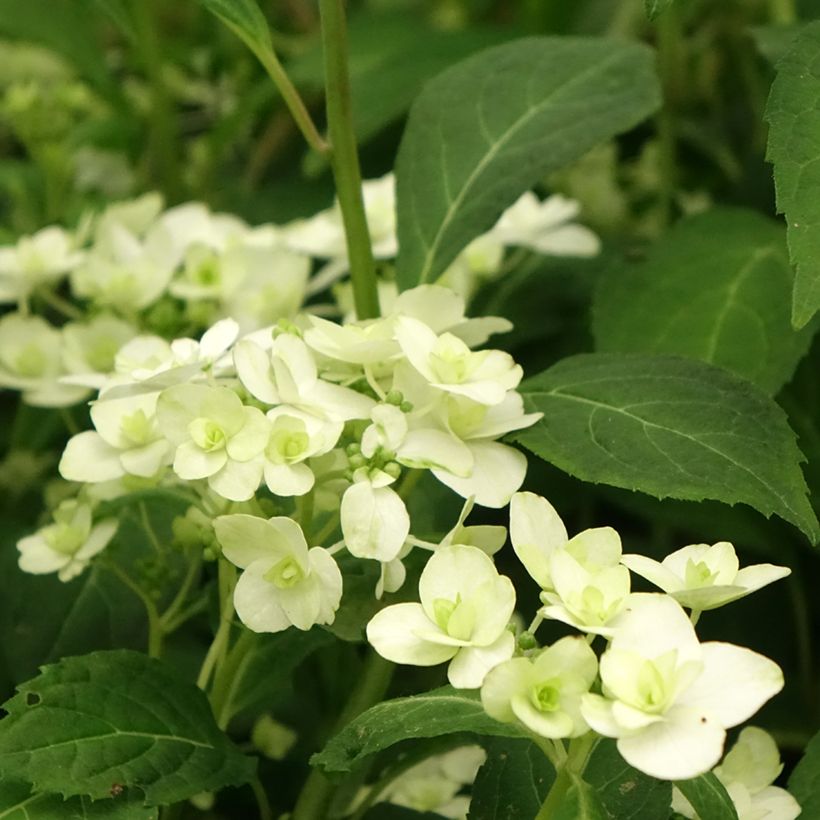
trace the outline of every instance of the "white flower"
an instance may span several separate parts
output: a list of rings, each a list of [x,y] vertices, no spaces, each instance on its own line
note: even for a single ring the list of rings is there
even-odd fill
[[[464,396],[484,405],[501,404],[508,391],[514,389],[521,380],[522,371],[509,354],[496,350],[472,351],[462,340],[450,333],[445,333],[439,336],[421,321],[403,315],[396,320],[396,338],[403,352],[412,365],[432,386],[449,393]]]
[[[171,462],[173,449],[158,427],[156,419],[157,392],[121,398],[99,400],[91,405],[91,418],[96,430],[82,432],[72,437],[67,444],[59,465],[60,474],[68,480],[92,483],[111,481],[126,475],[134,475],[147,478],[155,477],[162,468]]]
[[[75,404],[87,395],[87,389],[61,384],[59,379],[63,375],[61,356],[63,350],[62,333],[38,316],[23,316],[17,313],[10,313],[0,318],[0,386],[21,390],[26,403],[37,406],[58,407]]]
[[[694,610],[706,610],[713,609],[743,597],[766,585],[789,575],[791,569],[764,563],[740,569],[733,544],[726,542],[720,542],[713,545],[699,544],[687,546],[667,556],[661,563],[641,555],[624,555],[621,560],[630,570],[650,581],[683,605]]]
[[[394,479],[386,473],[375,470],[372,478],[364,467],[354,475],[354,483],[344,492],[340,508],[341,529],[345,545],[350,553],[356,557],[377,560],[385,563],[394,561],[399,555],[409,534],[410,520],[406,507],[400,496],[388,484]]]
[[[63,343],[62,358],[65,371],[69,374],[93,374],[109,375],[114,368],[115,356],[122,346],[136,336],[136,330],[131,324],[109,314],[100,314],[83,323],[71,322],[62,327]]]
[[[597,675],[598,663],[594,652],[582,638],[566,637],[540,652],[533,658],[513,658],[497,666],[488,673],[481,687],[482,705],[490,716],[502,722],[511,723],[518,721],[531,731],[544,737],[557,738],[575,737],[587,732],[589,728],[580,713],[581,696],[588,692]]]
[[[225,498],[236,501],[250,500],[262,480],[263,466],[260,456],[268,442],[271,424],[258,408],[244,406],[236,393],[226,387],[197,384],[184,384],[171,387],[161,393],[157,402],[157,420],[161,432],[176,447],[173,469],[180,478],[190,480],[207,478],[210,488]]]
[[[271,424],[269,439],[264,451],[264,480],[271,492],[280,496],[296,496],[305,494],[313,487],[315,479],[311,468],[304,463],[307,459],[327,453],[334,447],[343,429],[343,422],[330,422],[296,409],[283,406],[269,411],[267,417]]]
[[[600,734],[617,738],[618,751],[630,765],[658,779],[677,780],[693,778],[710,770],[720,759],[727,729],[746,720],[783,687],[783,673],[774,662],[745,648],[718,642],[699,643],[690,620],[678,603],[670,597],[656,594],[634,594],[600,663],[603,695],[588,694],[582,697],[581,711],[587,723]]]
[[[600,241],[592,231],[582,226],[570,223],[578,215],[580,208],[579,204],[560,195],[554,195],[541,202],[532,192],[527,192],[505,211],[489,234],[505,246],[520,246],[548,255],[585,257],[596,255],[600,249]]]
[[[235,587],[234,604],[238,616],[249,629],[256,632],[279,632],[292,625],[302,630],[309,630],[314,624],[332,624],[342,596],[342,576],[332,556],[320,546],[309,549],[299,524],[286,517],[275,517],[267,520],[247,515],[229,515],[215,518],[214,528],[225,557],[244,571]]]
[[[33,290],[42,285],[52,285],[81,262],[84,254],[76,250],[74,238],[60,227],[52,226],[43,229],[33,235],[20,238],[15,246],[7,247],[0,247],[0,302],[16,302],[25,299]]]
[[[448,678],[455,688],[478,688],[491,668],[511,657],[514,649],[514,637],[507,628],[515,603],[515,591],[509,579],[499,575],[491,559],[478,548],[466,546],[448,546],[440,549],[432,555],[421,575],[419,586],[420,603],[406,603],[389,606],[375,615],[366,627],[368,640],[379,654],[393,662],[430,667],[449,660]]]
[[[16,546],[20,552],[19,565],[23,571],[35,574],[45,574],[56,572],[61,581],[68,581],[80,574],[88,564],[91,558],[103,550],[113,538],[118,526],[117,520],[109,518],[92,525],[92,511],[89,505],[70,500],[62,503],[54,512],[54,523],[19,541]]]
[[[756,727],[747,727],[741,731],[737,741],[725,757],[721,765],[714,769],[714,773],[725,787],[735,806],[739,820],[794,820],[800,815],[801,809],[796,800],[784,789],[772,785],[783,769],[776,743],[768,733]],[[691,805],[676,788],[673,792],[673,808],[679,813],[693,820],[698,817]]]

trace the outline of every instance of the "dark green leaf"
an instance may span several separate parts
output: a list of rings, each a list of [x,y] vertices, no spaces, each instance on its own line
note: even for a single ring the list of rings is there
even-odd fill
[[[469,820],[513,820],[535,817],[554,779],[554,772],[543,752],[529,739],[491,738],[483,744],[487,753],[487,759],[477,774],[472,790]]]
[[[24,783],[4,781],[0,786],[0,819],[5,820],[158,820],[158,809],[146,807],[130,796],[124,794],[101,800],[93,801],[85,797],[74,797],[64,801],[59,795],[47,794],[31,794],[31,787]]]
[[[452,733],[467,732],[483,735],[510,737],[519,737],[522,733],[513,726],[497,722],[485,713],[477,694],[447,686],[424,694],[384,702],[369,709],[355,719],[330,740],[323,750],[312,758],[312,763],[328,771],[349,771],[368,756],[407,739],[436,737]]]
[[[812,328],[795,333],[790,322],[793,278],[783,227],[753,211],[737,209],[716,209],[681,222],[652,248],[645,263],[616,267],[601,279],[594,303],[594,332],[598,349],[604,352],[672,353],[693,357],[733,370],[773,394],[790,378],[798,362],[811,344]]]
[[[595,789],[608,816],[614,820],[656,820],[665,816],[671,803],[671,783],[656,780],[638,771],[625,762],[618,752],[614,741],[603,739],[597,746],[584,772],[584,779]]]
[[[478,53],[445,71],[427,85],[413,105],[396,164],[398,234],[399,238],[398,279],[403,288],[435,280],[469,241],[492,226],[502,211],[547,174],[571,163],[595,145],[636,125],[660,104],[651,51],[644,46],[613,40],[563,38],[524,38]]]
[[[778,65],[766,112],[766,118],[770,125],[767,158],[774,166],[778,210],[786,217],[791,258],[797,269],[793,293],[792,320],[796,327],[803,327],[820,307],[820,199],[816,196],[820,185],[820,78],[820,20],[807,25],[799,32],[791,47]]]
[[[125,0],[94,0],[97,6],[114,21],[123,34],[131,40],[136,40],[136,36],[132,20],[129,13]]]
[[[742,501],[767,516],[775,513],[799,527],[814,543],[820,534],[817,520],[806,497],[806,487],[799,467],[802,457],[782,409],[756,387],[721,369],[704,363],[675,357],[632,354],[593,354],[571,357],[521,384],[527,409],[545,414],[533,427],[513,434],[512,438],[537,455],[582,480],[636,490],[657,496],[693,500],[713,499],[732,504]]]
[[[723,786],[716,776],[710,772],[690,780],[680,781],[675,784],[696,811],[700,820],[737,820],[738,816],[734,804]]]
[[[804,755],[794,770],[789,780],[788,786],[790,791],[803,809],[802,817],[807,818],[820,817],[820,732],[812,738],[807,746]]]
[[[644,0],[646,14],[649,19],[653,20],[673,4],[674,0]]]
[[[112,785],[143,792],[146,805],[155,806],[183,800],[203,791],[241,784],[253,776],[255,762],[241,754],[215,723],[205,695],[162,663],[130,650],[117,650],[70,658],[44,668],[38,677],[18,687],[18,694],[2,706],[9,713],[0,723],[0,771],[4,777],[25,780],[41,791],[101,798],[110,796]]]
[[[287,693],[294,670],[299,664],[315,651],[333,643],[335,638],[328,632],[317,627],[306,633],[293,628],[277,634],[246,634],[242,639],[252,641],[252,648],[246,652],[238,646],[232,651],[241,653],[239,663],[234,665],[232,655],[227,656],[226,667],[232,670],[222,709],[222,716],[229,718],[241,712],[257,708],[271,708],[282,695]]]

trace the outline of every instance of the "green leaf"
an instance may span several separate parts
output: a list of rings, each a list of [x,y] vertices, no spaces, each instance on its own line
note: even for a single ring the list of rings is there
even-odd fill
[[[110,796],[112,785],[142,791],[146,805],[153,806],[181,801],[198,793],[244,783],[254,775],[254,761],[244,756],[216,726],[205,694],[160,662],[130,650],[115,650],[66,659],[57,664],[44,667],[38,677],[18,687],[18,694],[3,705],[8,714],[0,723],[0,772],[4,777],[26,780],[38,790],[70,796],[81,795],[97,799]]]
[[[803,25],[801,22],[796,24],[785,24],[754,26],[748,30],[758,50],[770,63],[775,64],[787,53]]]
[[[645,263],[613,267],[600,281],[593,306],[594,332],[598,349],[604,352],[668,353],[689,356],[733,370],[773,394],[788,381],[811,342],[813,327],[795,333],[790,323],[793,277],[782,226],[752,211],[739,209],[716,209],[681,222],[652,247]]]
[[[737,820],[738,816],[734,804],[723,786],[716,776],[710,772],[690,780],[675,782],[676,786],[686,798],[695,810],[700,820]]]
[[[233,653],[245,652],[238,644],[226,660],[226,668],[232,670],[221,714],[229,719],[235,715],[257,708],[271,708],[277,700],[288,692],[294,670],[303,661],[314,652],[333,643],[335,639],[329,632],[316,627],[307,632],[291,629],[275,634],[258,634],[246,633],[242,639],[252,641],[252,648],[239,656],[239,664],[233,664]]]
[[[434,281],[471,239],[490,228],[504,209],[546,175],[573,162],[593,146],[633,127],[658,107],[660,98],[651,51],[644,46],[607,39],[547,38],[524,38],[480,52],[448,69],[426,85],[412,107],[396,163],[398,234],[399,238],[398,281],[403,288]]]
[[[74,797],[64,801],[60,796],[52,794],[32,794],[30,786],[26,783],[5,781],[0,784],[0,819],[5,820],[158,820],[158,809],[146,807],[132,797],[124,794],[101,800],[93,801],[85,797]]]
[[[766,118],[770,125],[767,158],[774,166],[778,211],[785,214],[791,260],[797,268],[793,294],[792,321],[796,328],[804,326],[820,307],[820,199],[816,196],[820,185],[820,44],[820,21],[814,21],[802,29],[777,67],[777,73],[768,102]]]
[[[201,4],[209,11],[216,16],[241,38],[257,56],[261,53],[271,53],[273,49],[269,28],[266,19],[255,0],[200,0]]]
[[[609,820],[609,816],[601,803],[600,797],[594,788],[580,777],[573,774],[571,784],[564,798],[554,816],[555,820]]]
[[[820,535],[817,519],[806,497],[806,487],[799,465],[802,458],[785,415],[776,403],[753,385],[715,366],[678,357],[631,354],[588,354],[567,358],[521,385],[527,410],[543,412],[543,418],[530,428],[512,434],[511,438],[556,467],[585,481],[602,483],[655,495],[688,500],[714,499],[732,504],[742,501],[768,516],[774,513],[796,525],[815,543]]]
[[[650,20],[654,20],[659,15],[669,8],[673,4],[674,0],[644,0],[645,9],[647,16]]]
[[[598,743],[584,772],[584,779],[593,786],[609,817],[619,820],[655,820],[664,816],[671,805],[671,783],[657,780],[635,769],[622,759],[613,740],[603,739]]]
[[[802,818],[820,817],[820,733],[817,733],[807,745],[804,755],[793,771],[788,783],[789,790],[803,809]]]
[[[134,43],[137,38],[132,20],[124,0],[94,0],[99,9],[111,18],[125,36]]]
[[[478,772],[472,790],[469,820],[517,820],[536,816],[554,780],[554,770],[542,751],[529,739],[491,738],[483,744],[487,754],[487,759]]]
[[[357,717],[329,741],[321,752],[313,756],[311,763],[329,772],[349,772],[365,758],[404,740],[416,738],[430,738],[453,733],[466,732],[482,735],[509,737],[520,737],[522,732],[513,726],[497,722],[485,713],[477,693],[446,686],[424,694],[387,701],[376,705]]]

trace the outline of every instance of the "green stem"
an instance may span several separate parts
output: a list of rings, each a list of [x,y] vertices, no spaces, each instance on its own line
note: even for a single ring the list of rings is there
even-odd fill
[[[201,667],[196,686],[204,690],[207,686],[212,673],[220,664],[226,653],[233,619],[233,590],[236,579],[236,572],[234,567],[225,560],[220,559],[218,570],[219,574],[220,620],[219,626]]]
[[[379,306],[375,266],[363,200],[361,175],[353,124],[347,46],[347,32],[343,0],[320,0],[320,7],[325,68],[326,104],[328,127],[332,149],[331,162],[346,236],[356,312],[359,320],[379,317]]]
[[[154,172],[172,201],[179,197],[181,188],[180,163],[177,148],[179,143],[175,115],[163,74],[163,58],[158,24],[159,0],[133,0],[132,6],[134,27],[136,31],[141,60],[151,88],[151,113],[149,145],[151,159],[155,165]]]
[[[236,693],[244,681],[246,666],[246,660],[254,645],[256,634],[244,628],[215,677],[211,693],[211,704],[219,727],[225,730],[234,714],[233,700]]]
[[[108,569],[142,601],[147,613],[149,631],[147,653],[151,658],[159,658],[162,652],[163,631],[161,626],[159,614],[155,602],[116,564],[112,562],[104,565]]]
[[[566,760],[563,766],[557,770],[556,777],[537,815],[535,820],[552,820],[556,817],[564,802],[568,791],[574,780],[582,775],[593,750],[599,739],[594,733],[590,732],[585,735],[574,739],[570,743]]]
[[[260,820],[273,820],[274,815],[267,795],[262,785],[260,780],[257,775],[249,784],[254,794],[258,807]]]
[[[199,577],[199,573],[202,563],[202,556],[200,551],[189,564],[185,578],[172,602],[162,614],[160,618],[160,622],[164,632],[167,634],[171,632],[171,625],[175,623],[176,616],[180,613],[187,599],[189,592]]]
[[[335,726],[334,733],[339,730],[361,713],[371,706],[381,701],[389,686],[395,666],[370,650],[370,654],[363,666],[356,685]],[[313,768],[302,788],[290,820],[326,820],[336,786],[322,774],[318,768]]]
[[[319,133],[301,97],[279,61],[273,49],[260,49],[242,35],[238,29],[233,29],[252,49],[281,94],[293,118],[305,139],[312,149],[325,156],[329,155],[331,148]]]

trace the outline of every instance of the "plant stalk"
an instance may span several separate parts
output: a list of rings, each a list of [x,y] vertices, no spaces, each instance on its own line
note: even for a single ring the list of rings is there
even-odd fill
[[[353,124],[349,71],[346,21],[343,0],[320,0],[320,8],[325,69],[326,103],[329,136],[332,150],[331,163],[345,229],[357,319],[375,318],[379,316],[379,306],[375,265],[363,201],[361,173]]]
[[[798,17],[795,0],[770,0],[769,5],[769,14],[771,22],[776,25],[791,25],[797,23]]]
[[[567,794],[575,779],[581,776],[599,739],[593,732],[589,732],[585,735],[574,739],[570,743],[565,763],[558,769],[555,779],[537,815],[535,820],[552,820],[556,817],[563,804]]]

